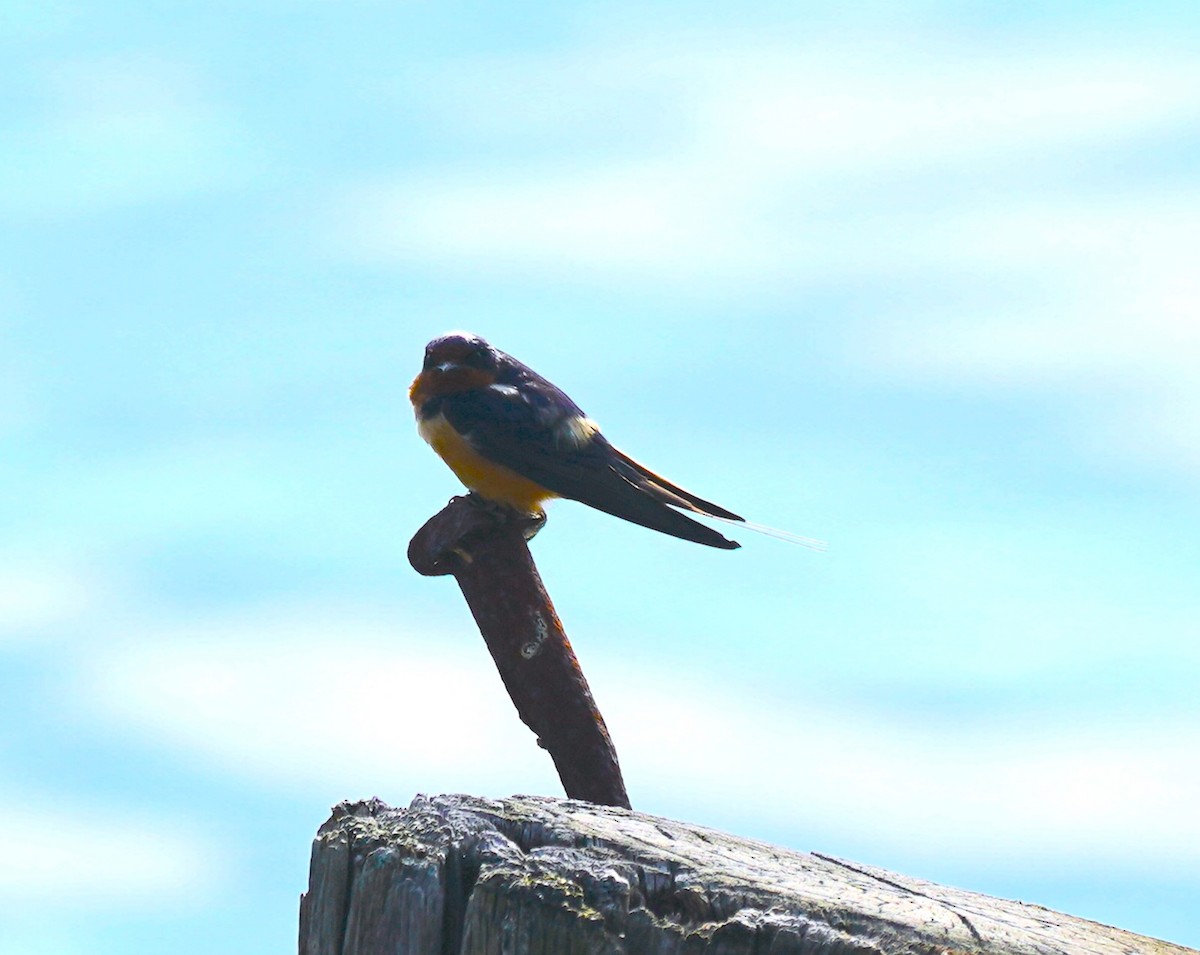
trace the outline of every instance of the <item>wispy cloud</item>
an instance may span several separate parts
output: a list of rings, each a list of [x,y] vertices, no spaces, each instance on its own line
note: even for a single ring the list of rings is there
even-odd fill
[[[562,145],[554,164],[479,162],[445,170],[410,169],[388,181],[357,183],[343,196],[341,237],[356,253],[385,260],[415,260],[469,268],[562,270],[699,283],[708,289],[766,279],[792,284],[837,275],[865,280],[903,268],[945,268],[989,236],[952,234],[944,225],[947,203],[972,211],[981,197],[969,191],[914,205],[911,189],[966,176],[985,189],[1025,184],[1030,171],[1073,155],[1126,142],[1184,119],[1200,102],[1200,71],[1186,63],[1155,63],[1102,53],[1071,59],[930,51],[936,71],[911,52],[890,48],[822,51],[819,47],[679,50],[665,40],[663,49],[584,51],[572,58],[490,72],[486,101],[498,109],[560,122],[577,97],[599,123],[610,117],[595,104],[597,86],[614,90],[608,109],[650,110],[665,100],[684,118],[665,142],[655,135],[615,152]],[[472,101],[440,100],[440,114],[470,123]],[[1038,216],[1044,195],[1024,199]],[[993,266],[985,248],[978,248],[979,265]],[[1059,208],[1039,213],[1052,223]]]
[[[1025,272],[1036,290],[1017,304],[971,301],[952,314],[945,304],[932,305],[920,316],[909,309],[861,328],[853,349],[870,366],[913,383],[941,382],[955,388],[1000,390],[1031,387],[1093,397],[1073,437],[1091,452],[1105,456],[1146,458],[1192,471],[1200,470],[1200,378],[1196,377],[1194,357],[1200,353],[1200,290],[1191,250],[1200,246],[1200,188],[1173,193],[1160,190],[1101,202],[1051,201],[1039,207],[976,210],[971,220],[946,222],[945,230],[974,238],[975,250],[954,250],[946,242],[945,261],[971,257],[979,270],[989,261],[995,268]]]
[[[476,83],[430,82],[444,94],[428,111],[476,129],[482,161],[348,184],[335,204],[336,235],[346,253],[377,262],[408,262],[453,272],[648,284],[682,294],[776,301],[816,286],[929,289],[914,305],[889,307],[886,319],[846,327],[849,361],[871,370],[929,380],[1102,388],[1116,397],[1093,405],[1095,419],[1073,427],[1087,451],[1148,458],[1189,469],[1200,467],[1200,391],[1188,358],[1197,350],[1196,284],[1192,250],[1200,244],[1200,184],[1182,167],[1165,177],[1137,171],[1146,155],[1185,138],[1200,104],[1200,71],[1191,60],[1109,49],[1041,54],[1001,49],[903,48],[885,44],[864,48],[702,46],[688,50],[665,39],[635,48],[588,49],[547,62],[496,65],[455,64]],[[562,127],[554,161],[498,161],[486,153],[490,128],[511,123]],[[618,123],[634,128],[620,148],[600,149],[567,106],[575,102],[593,124]],[[948,285],[1026,289],[1023,302],[967,292],[950,304],[936,298]],[[658,111],[679,117],[666,133],[650,131]]]
[[[41,108],[27,111],[27,119],[10,127],[0,147],[0,210],[22,219],[56,218],[178,197],[235,180],[248,168],[248,151],[238,140],[231,119],[220,114],[195,73],[179,63],[153,58],[112,56],[42,63],[39,70],[24,78]]]
[[[1196,726],[1150,716],[1135,721],[1065,715],[1025,720],[1019,715],[956,725],[912,719],[903,723],[794,700],[750,698],[721,685],[661,671],[635,675],[601,661],[592,674],[628,774],[643,801],[668,814],[674,805],[701,806],[710,813],[793,826],[800,817],[924,857],[989,859],[1002,863],[1052,856],[1140,869],[1195,866],[1200,830],[1193,807],[1200,794],[1200,770],[1191,755]],[[400,635],[379,624],[342,623],[336,645],[324,637],[328,627],[288,615],[274,620],[268,615],[199,626],[187,640],[152,637],[97,656],[82,681],[102,715],[174,746],[185,745],[232,773],[274,783],[406,795],[412,789],[467,788],[488,792],[557,790],[547,759],[517,720],[480,646],[451,647],[463,638],[417,628]]]
[[[6,818],[27,820],[29,824],[10,826],[0,858],[0,911],[31,903],[65,905],[73,911],[93,909],[111,911],[115,908],[191,904],[214,888],[218,879],[217,859],[211,846],[180,822],[149,814],[127,815],[30,797],[15,803],[10,794],[0,807]]]
[[[1068,869],[1100,863],[1134,871],[1189,871],[1200,859],[1200,826],[1189,808],[1200,795],[1200,770],[1190,752],[1198,725],[1152,716],[1132,720],[1100,715],[1007,716],[950,723],[907,718],[899,721],[785,699],[752,699],[725,691],[709,682],[676,681],[662,673],[636,687],[621,673],[624,691],[609,717],[614,738],[622,742],[624,765],[645,791],[651,779],[655,798],[685,786],[693,801],[725,814],[733,804],[747,817],[783,828],[797,826],[797,821],[868,840],[882,849],[932,861],[966,857],[996,865],[1050,865]],[[663,700],[651,719],[630,719],[643,699]]]
[[[21,557],[0,553],[0,643],[25,638],[78,617],[102,603],[101,589],[90,572],[71,562],[32,557]]]
[[[325,607],[167,627],[147,642],[127,642],[115,653],[99,654],[80,686],[81,693],[111,716],[169,744],[189,746],[226,771],[261,780],[321,785],[336,782],[339,791],[388,792],[398,779],[458,789],[489,788],[497,783],[514,785],[531,766],[544,775],[540,753],[529,753],[527,732],[515,721],[496,720],[507,701],[480,647],[465,637],[363,618],[361,611],[341,615]],[[335,645],[328,642],[330,633],[340,634]]]

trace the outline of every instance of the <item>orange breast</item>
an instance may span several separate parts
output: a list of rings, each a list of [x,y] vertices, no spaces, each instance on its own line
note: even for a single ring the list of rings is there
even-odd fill
[[[541,503],[556,495],[532,481],[499,464],[489,461],[473,449],[470,445],[440,414],[433,418],[419,421],[418,428],[423,438],[429,443],[467,488],[490,500],[505,504],[521,512],[534,514],[542,512]]]

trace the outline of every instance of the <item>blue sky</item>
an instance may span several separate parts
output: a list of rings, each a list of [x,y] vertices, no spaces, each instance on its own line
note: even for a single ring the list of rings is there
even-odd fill
[[[458,488],[416,435],[404,392],[428,339],[452,327],[476,330],[563,386],[621,447],[688,487],[756,520],[831,541],[824,555],[747,534],[734,554],[683,544],[562,501],[533,550],[616,740],[634,807],[1055,908],[1200,947],[1200,696],[1200,379],[1199,375],[1200,83],[1194,4],[822,4],[477,6],[280,1],[232,4],[6,3],[2,16],[0,175],[0,805],[11,824],[0,866],[0,954],[287,951],[313,833],[335,801],[372,795],[404,804],[417,792],[559,793],[550,763],[515,716],[452,582],[417,578],[403,556],[410,534]]]

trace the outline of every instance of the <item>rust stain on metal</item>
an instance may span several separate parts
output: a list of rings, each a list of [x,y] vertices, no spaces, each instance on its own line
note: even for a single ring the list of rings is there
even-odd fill
[[[519,715],[551,755],[567,796],[600,804],[630,808],[616,752],[577,659],[534,564],[526,542],[530,522],[505,518],[493,508],[481,507],[469,495],[455,498],[416,533],[407,550],[411,566],[425,576],[454,575]]]
[[[535,611],[533,617],[535,634],[533,639],[524,644],[521,649],[521,656],[528,661],[538,654],[549,633],[549,628],[540,612]]]

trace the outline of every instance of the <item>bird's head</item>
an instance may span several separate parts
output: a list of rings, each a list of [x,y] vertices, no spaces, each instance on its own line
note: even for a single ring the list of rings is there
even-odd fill
[[[452,332],[434,339],[426,346],[423,368],[410,387],[410,399],[417,409],[431,399],[460,392],[489,386],[495,382],[500,363],[500,355],[488,342],[479,336],[466,332]]]

